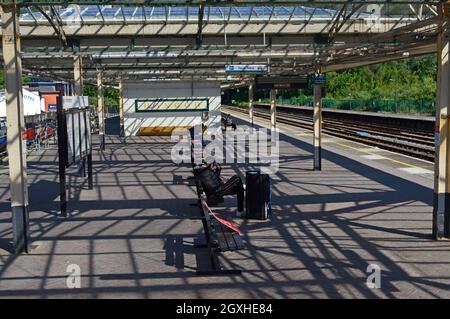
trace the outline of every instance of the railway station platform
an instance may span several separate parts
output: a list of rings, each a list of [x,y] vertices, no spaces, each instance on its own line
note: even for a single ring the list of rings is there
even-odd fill
[[[232,217],[240,225],[247,250],[222,254],[223,266],[242,270],[242,276],[200,277],[194,272],[207,266],[207,251],[193,247],[194,242],[204,239],[200,220],[190,219],[198,214],[198,208],[191,206],[196,200],[195,190],[186,179],[192,174],[189,166],[178,166],[171,161],[170,152],[172,144],[169,137],[132,137],[124,145],[117,135],[107,135],[107,150],[94,152],[94,190],[89,190],[81,178],[70,177],[69,218],[57,217],[58,195],[56,151],[52,149],[30,154],[28,165],[31,229],[34,249],[30,254],[12,255],[9,251],[11,228],[7,165],[1,165],[0,178],[0,298],[17,297],[49,298],[56,297],[118,298],[123,297],[178,298],[450,298],[450,242],[431,240],[432,177],[423,171],[417,174],[400,169],[399,162],[417,165],[406,157],[388,161],[362,155],[352,148],[324,143],[322,172],[312,171],[311,132],[291,131],[280,124],[280,168],[273,178],[273,215],[270,221],[248,221]],[[381,289],[371,289],[366,286],[368,264],[377,264],[381,269]],[[69,264],[78,264],[81,270],[81,288],[68,289],[66,283]],[[223,175],[244,174],[246,167],[241,164],[224,166]],[[218,212],[225,215],[234,211],[235,198],[226,198],[225,205],[231,208]],[[355,148],[368,149],[360,145],[345,144]]]

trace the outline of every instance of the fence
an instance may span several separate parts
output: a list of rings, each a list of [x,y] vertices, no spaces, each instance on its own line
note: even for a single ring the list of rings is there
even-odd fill
[[[431,115],[434,114],[435,108],[435,103],[430,101],[399,100],[375,100],[371,99],[367,100],[359,99],[337,99],[323,98],[322,103],[324,108],[328,108],[346,110],[380,112],[403,113]],[[299,105],[304,105],[313,106],[313,98],[302,98],[298,99],[295,98],[288,100],[288,104]]]
[[[322,101],[323,107],[327,108],[345,110],[378,112],[405,113],[412,114],[435,115],[435,103],[431,101],[401,100],[384,100],[366,99],[368,100],[360,99],[339,99],[323,98]],[[294,97],[289,99],[277,98],[277,105],[284,105],[313,106],[313,97]],[[270,100],[263,100],[262,103],[270,103]]]

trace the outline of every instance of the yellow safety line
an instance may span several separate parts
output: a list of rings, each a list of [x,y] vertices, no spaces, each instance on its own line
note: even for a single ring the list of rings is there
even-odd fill
[[[384,156],[379,154],[373,153],[369,151],[362,149],[354,147],[337,142],[332,142],[332,143],[345,147],[356,150],[357,151],[362,152],[367,154],[372,155],[378,156],[386,160],[409,167],[414,168],[418,168],[417,166],[410,164],[397,160]]]
[[[407,163],[397,160],[384,156],[379,154],[373,153],[364,149],[362,149],[344,144],[337,142],[332,141],[330,142],[344,147],[345,147],[364,153],[381,157],[381,158],[398,164],[403,165],[407,167],[414,168],[420,168],[420,167]]]

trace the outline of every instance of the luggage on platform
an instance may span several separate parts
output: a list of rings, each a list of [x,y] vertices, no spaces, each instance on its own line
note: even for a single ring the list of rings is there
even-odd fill
[[[258,170],[252,170],[246,172],[246,215],[245,215],[247,219],[255,219],[264,220],[269,218],[271,214],[271,185],[270,178],[268,174],[263,174]]]

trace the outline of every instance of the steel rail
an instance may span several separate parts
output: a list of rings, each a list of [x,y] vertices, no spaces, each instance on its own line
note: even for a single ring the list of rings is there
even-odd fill
[[[406,137],[402,141],[402,137],[394,134],[389,135],[380,131],[373,131],[375,135],[362,136],[357,134],[363,127],[363,122],[359,127],[352,126],[349,122],[345,125],[336,123],[336,121],[330,120],[324,122],[323,132],[330,135],[357,142],[385,149],[432,162],[434,161],[434,148],[430,142],[416,139],[412,140]],[[312,117],[308,122],[308,119],[301,119],[293,117],[291,113],[287,112],[289,116],[285,113],[279,111],[279,115],[285,115],[277,117],[277,122],[311,130],[313,129],[312,122]],[[269,112],[260,111],[254,111],[254,116],[266,119],[270,118]],[[227,109],[247,114],[247,110],[242,108],[226,106],[222,109],[226,111]]]

